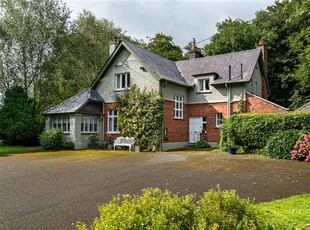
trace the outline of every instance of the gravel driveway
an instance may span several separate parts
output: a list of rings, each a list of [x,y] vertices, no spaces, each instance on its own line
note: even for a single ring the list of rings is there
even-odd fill
[[[157,187],[170,190],[181,195],[195,192],[198,196],[220,183],[222,189],[236,189],[240,197],[247,198],[255,198],[255,202],[260,202],[287,197],[298,194],[310,193],[310,163],[282,160],[268,159],[260,156],[248,155],[233,155],[215,152],[181,152],[151,153],[140,153],[97,151],[34,153],[0,156],[0,229],[75,229],[76,221],[83,221],[89,225],[98,214],[97,206],[111,200],[112,196],[119,193],[140,194],[142,189],[148,187]]]

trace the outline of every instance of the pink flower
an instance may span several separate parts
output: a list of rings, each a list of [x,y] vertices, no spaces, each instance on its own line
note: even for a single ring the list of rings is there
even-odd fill
[[[306,157],[305,161],[308,161],[309,163],[310,159],[310,154]]]

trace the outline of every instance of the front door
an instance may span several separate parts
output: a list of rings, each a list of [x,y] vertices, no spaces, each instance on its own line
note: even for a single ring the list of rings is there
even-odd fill
[[[203,126],[203,118],[201,117],[190,117],[189,120],[189,142],[191,143],[195,143],[199,141],[200,141],[200,133],[202,132]]]

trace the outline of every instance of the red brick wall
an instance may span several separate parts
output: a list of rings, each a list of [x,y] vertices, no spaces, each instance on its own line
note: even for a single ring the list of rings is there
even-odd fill
[[[287,112],[288,110],[271,102],[258,97],[248,93],[246,94],[245,111],[247,113],[262,113],[281,112]]]
[[[164,140],[164,143],[177,142],[187,142],[189,139],[189,133],[188,112],[188,105],[184,104],[183,115],[183,119],[175,119],[174,116],[174,102],[172,101],[168,101],[166,100],[164,104],[164,112],[163,129],[167,128],[168,134],[167,132],[168,138]]]

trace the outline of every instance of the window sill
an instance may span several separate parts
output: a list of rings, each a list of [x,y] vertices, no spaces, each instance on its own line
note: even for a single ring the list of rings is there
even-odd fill
[[[114,92],[122,92],[128,90],[130,90],[129,86],[128,88],[118,89],[114,89]]]
[[[203,91],[199,92],[196,92],[196,94],[211,94],[213,92],[209,91]]]
[[[105,134],[110,135],[108,134],[112,135],[116,135],[121,133],[119,132],[108,132]]]
[[[183,121],[186,119],[182,118],[178,118],[174,117],[174,120],[178,120]]]

